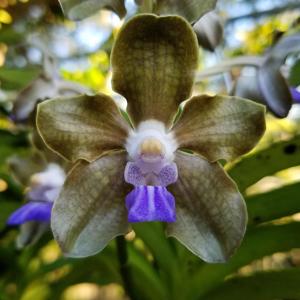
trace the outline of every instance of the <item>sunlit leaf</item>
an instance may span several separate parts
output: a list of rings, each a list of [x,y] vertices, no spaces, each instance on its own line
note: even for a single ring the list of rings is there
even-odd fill
[[[240,249],[237,252],[227,264],[218,264],[220,265],[207,264],[198,269],[191,280],[189,299],[199,299],[200,296],[204,296],[208,292],[212,290],[222,283],[225,277],[232,273],[243,266],[246,265],[255,260],[274,253],[287,251],[296,248],[300,247],[299,233],[300,227],[300,223],[291,223],[284,225],[273,225],[258,227],[248,231]],[[203,298],[207,300],[211,298]]]
[[[217,289],[206,295],[200,299],[220,300],[218,299],[227,300],[241,300],[241,296],[243,300],[262,300],[285,299],[299,299],[300,295],[300,287],[299,283],[300,273],[300,268],[269,272],[261,272],[248,277],[234,278],[227,281]]]
[[[296,183],[285,186],[281,188],[275,189],[269,192],[259,194],[246,198],[250,224],[256,224],[276,219],[282,217],[291,215],[300,212],[299,196],[300,194],[300,183]]]
[[[288,141],[283,141],[275,143],[266,149],[260,151],[248,156],[244,158],[239,162],[228,170],[229,175],[233,178],[238,185],[240,190],[243,191],[248,187],[256,182],[265,176],[272,175],[277,172],[281,170],[289,168],[300,164],[300,137],[299,135]]]

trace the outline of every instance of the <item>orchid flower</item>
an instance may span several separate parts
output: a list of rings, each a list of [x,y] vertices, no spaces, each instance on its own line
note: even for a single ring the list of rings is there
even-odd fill
[[[13,109],[11,116],[11,119],[17,123],[26,122],[34,111],[38,102],[45,101],[43,100],[47,99],[59,96],[70,96],[77,95],[83,93],[89,92],[89,90],[77,83],[65,80],[62,79],[57,70],[57,65],[54,59],[44,54],[44,58],[43,69],[40,75],[21,91],[17,96],[14,102]]]
[[[167,235],[175,237],[194,253],[206,261],[211,262],[225,261],[239,245],[245,232],[247,214],[244,201],[235,184],[228,176],[217,161],[221,159],[232,160],[253,148],[265,131],[264,106],[236,97],[197,95],[189,99],[174,122],[180,104],[190,96],[198,60],[198,50],[196,37],[189,23],[177,16],[158,17],[150,14],[135,16],[123,26],[115,42],[112,53],[113,89],[126,98],[132,127],[125,119],[111,97],[101,94],[90,96],[84,95],[76,97],[52,99],[38,105],[37,124],[39,132],[48,147],[65,158],[76,163],[68,175],[59,197],[55,202],[52,213],[51,224],[54,236],[67,256],[83,257],[95,254],[104,248],[110,240],[129,231],[129,222],[165,221]]]
[[[58,164],[50,163],[44,171],[32,175],[30,179],[30,185],[26,197],[28,202],[12,213],[7,222],[9,226],[21,225],[20,229],[21,231],[17,239],[17,247],[21,248],[28,244],[35,242],[49,227],[50,223],[51,212],[54,200],[57,198],[61,188],[65,179],[65,174],[63,170]]]

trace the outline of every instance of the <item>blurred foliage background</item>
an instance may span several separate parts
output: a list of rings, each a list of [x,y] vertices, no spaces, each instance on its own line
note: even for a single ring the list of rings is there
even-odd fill
[[[249,214],[249,223],[246,236],[239,250],[226,264],[205,264],[173,239],[164,238],[162,223],[140,224],[126,237],[128,261],[124,262],[120,252],[125,250],[116,241],[112,241],[104,251],[93,257],[78,260],[63,257],[49,230],[35,243],[20,249],[15,245],[20,229],[6,226],[6,220],[13,211],[24,203],[27,184],[16,179],[25,173],[29,175],[42,168],[42,161],[34,159],[35,167],[29,163],[37,152],[42,152],[44,160],[62,163],[55,155],[47,150],[37,135],[34,126],[35,105],[40,101],[57,95],[99,91],[112,94],[122,108],[126,105],[121,97],[113,93],[110,86],[110,53],[115,36],[124,21],[110,10],[101,10],[92,16],[76,22],[64,17],[58,0],[0,0],[0,280],[0,299],[44,300],[49,299],[75,300],[118,299],[128,299],[128,293],[132,299],[219,299],[269,300],[274,299],[300,299],[300,95],[300,32],[300,4],[298,0],[219,0],[213,16],[193,20],[194,28],[198,36],[201,59],[194,92],[235,94],[266,104],[269,109],[267,117],[267,131],[263,139],[253,151],[238,161],[226,165],[229,174],[237,183],[246,200]],[[134,14],[140,9],[133,1],[126,1],[127,14],[125,19]],[[21,168],[13,168],[12,159],[17,157],[23,164]]]

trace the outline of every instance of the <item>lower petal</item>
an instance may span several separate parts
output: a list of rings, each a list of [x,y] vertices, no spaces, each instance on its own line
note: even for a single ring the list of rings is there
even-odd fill
[[[117,236],[126,234],[129,230],[127,220],[126,208],[123,201],[129,190],[129,186],[124,181],[123,174],[126,162],[126,152],[111,152],[91,163],[83,161],[78,162],[68,175],[59,197],[55,200],[51,220],[51,225],[54,236],[65,254],[71,257],[84,257],[93,255],[102,250],[108,243],[111,240]]]
[[[18,225],[23,224],[27,222],[33,221],[44,222],[50,222],[52,206],[53,204],[54,203],[46,202],[31,201],[21,207],[12,214],[9,218],[7,222],[8,225]]]
[[[128,222],[149,222],[153,221],[170,222],[176,222],[175,204],[175,200],[172,194],[168,192],[166,188],[161,186],[139,186],[134,188],[134,190],[129,193],[126,198],[126,206],[128,210]]]
[[[175,161],[178,167],[179,177],[177,183],[169,187],[176,200],[176,209],[177,219],[175,223],[168,224],[167,229],[167,234],[176,238],[195,254],[207,262],[225,262],[236,251],[242,240],[245,232],[247,221],[247,213],[245,203],[235,184],[226,174],[218,163],[210,163],[199,156],[177,151]]]

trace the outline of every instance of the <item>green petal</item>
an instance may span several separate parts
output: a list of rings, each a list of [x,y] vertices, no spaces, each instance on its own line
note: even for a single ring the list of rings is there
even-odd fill
[[[32,221],[34,222],[27,222],[21,225],[20,227],[20,231],[17,237],[16,242],[16,246],[19,250],[27,246],[35,244],[42,236],[45,232],[49,230],[49,225],[48,223],[44,223],[38,222]]]
[[[85,95],[67,98],[59,98],[43,102],[38,106],[37,119],[37,126],[40,134],[48,147],[65,158],[72,161],[79,159],[84,159],[88,161],[94,160],[106,151],[123,148],[129,127],[121,115],[116,105],[110,97],[102,94],[93,96],[89,96]]]
[[[153,12],[160,14],[174,14],[184,16],[188,21],[192,22],[198,19],[203,15],[209,11],[214,9],[216,4],[217,0],[161,0],[157,0],[157,4]]]
[[[51,225],[55,238],[66,255],[73,257],[83,257],[95,254],[103,249],[111,239],[119,235],[126,234],[128,230],[127,217],[127,212],[125,206],[125,196],[129,190],[123,179],[123,175],[126,162],[126,152],[112,152],[91,163],[81,161],[73,168],[69,174],[59,197],[55,202],[52,213]]]
[[[12,113],[16,121],[22,121],[27,120],[32,112],[34,111],[35,107],[39,100],[43,100],[47,98],[55,97],[58,93],[57,87],[55,85],[53,81],[47,78],[42,74],[32,82],[24,89],[18,94],[14,103],[13,109]]]
[[[106,9],[110,10],[114,12],[122,19],[126,14],[126,10],[124,0],[60,0],[61,5],[65,14],[72,20],[80,20],[90,16],[96,13],[102,9]]]
[[[38,152],[36,151],[29,154],[21,156],[22,155],[14,155],[10,157],[9,157],[7,161],[10,173],[14,178],[17,181],[25,187],[29,186],[30,178],[34,173],[42,172],[41,171],[45,169],[47,165],[46,161],[43,156]]]
[[[167,234],[176,238],[197,256],[208,262],[224,262],[231,256],[240,244],[245,232],[247,220],[247,213],[245,203],[234,182],[225,173],[218,163],[211,163],[197,156],[181,152],[177,152],[175,160],[177,164],[179,177],[178,180],[170,189],[176,200],[176,208],[177,222],[168,224],[167,230]]]
[[[121,29],[114,46],[112,54],[112,61],[113,75],[112,82],[113,88],[127,99],[128,103],[128,110],[135,125],[142,121],[149,119],[156,119],[169,125],[178,109],[178,106],[181,102],[189,97],[193,83],[195,70],[197,66],[198,54],[197,40],[191,26],[183,19],[177,16],[157,17],[153,15],[145,14],[133,18]]]
[[[202,155],[211,161],[216,161],[220,159],[231,160],[250,151],[257,143],[262,136],[265,130],[265,111],[264,107],[251,101],[236,97],[222,96],[212,96],[203,95],[194,97],[185,105],[181,117],[178,122],[173,128],[179,147],[186,148],[196,152]]]

